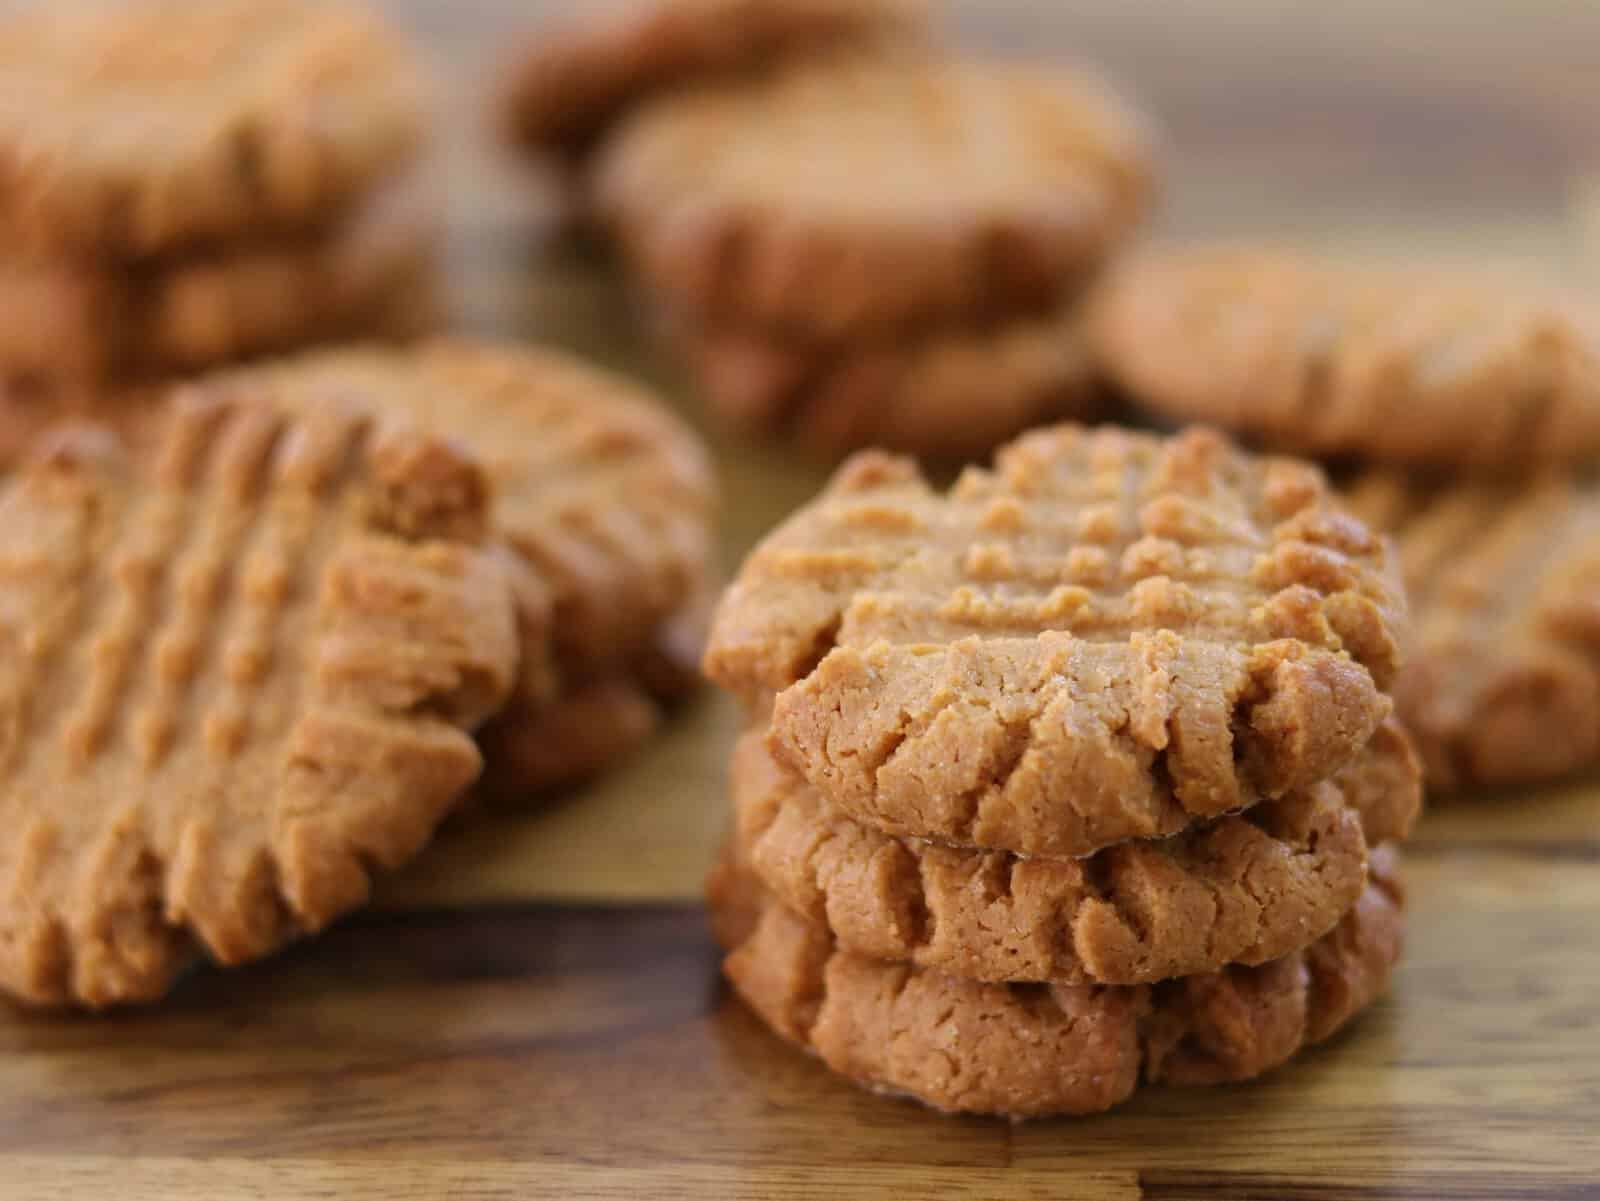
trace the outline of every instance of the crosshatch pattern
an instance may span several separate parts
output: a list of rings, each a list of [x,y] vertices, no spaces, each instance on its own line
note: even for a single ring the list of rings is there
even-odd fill
[[[0,567],[6,582],[2,816],[14,834],[0,850],[0,984],[25,1000],[104,1004],[159,996],[188,958],[192,938],[225,963],[257,958],[366,899],[370,872],[409,860],[477,774],[481,759],[467,732],[505,700],[517,659],[509,587],[496,561],[465,538],[484,527],[483,488],[473,465],[415,434],[384,434],[334,405],[295,422],[272,408],[200,401],[179,406],[146,465],[129,461],[109,436],[71,430],[6,483],[0,502]]]
[[[842,808],[891,832],[1027,853],[1077,855],[1126,838],[1174,833],[1190,823],[1313,783],[1356,755],[1385,715],[1405,605],[1384,544],[1336,508],[1319,471],[1285,460],[1255,460],[1203,429],[1170,438],[1067,426],[1028,435],[998,453],[993,471],[969,467],[946,496],[934,491],[909,462],[869,452],[850,461],[818,501],[790,519],[754,551],[719,608],[705,662],[710,675],[760,707],[772,691],[774,748]]]

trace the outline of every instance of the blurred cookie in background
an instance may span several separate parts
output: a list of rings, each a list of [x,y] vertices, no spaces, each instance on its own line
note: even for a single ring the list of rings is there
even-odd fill
[[[1423,757],[1429,785],[1435,792],[1548,780],[1594,766],[1600,759],[1600,490],[1592,479],[1553,471],[1519,482],[1422,481],[1391,471],[1372,471],[1355,480],[1348,493],[1351,506],[1366,522],[1394,533],[1412,606],[1415,636],[1396,688],[1396,704]]]
[[[1064,68],[961,60],[902,53],[834,56],[756,81],[698,88],[644,109],[608,142],[596,167],[596,203],[643,286],[661,302],[710,323],[738,321],[809,341],[833,344],[1054,307],[1099,268],[1143,215],[1153,185],[1150,140],[1144,119],[1095,81]]]
[[[363,5],[292,0],[162,0],[134,5],[67,0],[0,23],[0,378],[9,411],[26,405],[36,419],[103,410],[144,382],[298,344],[337,338],[410,335],[433,317],[434,204],[408,178],[424,142],[428,95],[421,66],[405,43]]]
[[[7,392],[32,399],[37,407],[86,405],[86,398],[128,382],[155,379],[308,342],[358,336],[402,338],[423,332],[435,318],[439,298],[435,255],[439,230],[435,214],[417,189],[398,184],[325,230],[293,237],[267,238],[130,264],[73,260],[0,259],[0,377]]]
[[[948,460],[974,459],[1023,429],[1061,419],[1090,420],[1102,411],[1103,392],[1093,369],[1077,315],[1070,305],[1061,313],[1003,321],[989,328],[956,326],[918,337],[886,338],[835,348],[788,342],[759,330],[665,330],[710,408],[730,427],[755,437],[785,437],[819,458],[840,457],[854,448],[873,445]]]
[[[551,28],[538,30],[507,68],[496,115],[508,142],[524,152],[572,161],[586,156],[625,115],[676,88],[715,77],[768,70],[788,60],[848,46],[917,37],[922,33],[927,11],[919,0],[612,0],[579,6],[582,12]]]
[[[1441,269],[1347,263],[1273,246],[1199,245],[1143,256],[1114,271],[1094,304],[1093,342],[1104,369],[1128,398],[1167,421],[1209,421],[1267,447],[1309,454],[1510,474],[1542,464],[1578,463],[1600,457],[1600,308],[1583,299]]]
[[[905,51],[849,54],[797,66],[765,79],[703,87],[643,110],[611,137],[595,168],[594,199],[640,291],[713,409],[738,430],[790,437],[825,457],[874,444],[950,459],[974,458],[1034,424],[1095,415],[1099,394],[1083,343],[1076,300],[1140,223],[1154,190],[1153,143],[1144,118],[1095,79],[1063,68],[950,59]]]

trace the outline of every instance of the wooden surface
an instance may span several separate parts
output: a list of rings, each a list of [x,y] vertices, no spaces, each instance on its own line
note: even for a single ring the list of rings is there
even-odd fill
[[[1347,1035],[1258,1084],[1222,1090],[1152,1092],[1104,1118],[1025,1125],[947,1119],[857,1091],[776,1042],[722,993],[695,895],[725,812],[721,772],[735,720],[729,705],[707,695],[652,749],[585,793],[538,814],[497,816],[454,830],[369,911],[275,961],[236,973],[196,972],[162,1007],[97,1019],[0,1011],[0,1197],[919,1197],[1232,1198],[1600,1198],[1600,785],[1459,803],[1429,816],[1412,851],[1410,947],[1391,997]],[[970,45],[1099,60],[1149,100],[1170,132],[1169,233],[1284,231],[1322,244],[1470,256],[1518,269],[1600,281],[1600,6],[1571,3],[1351,3],[1310,7],[1244,0],[1173,5],[970,2],[956,16]],[[640,357],[616,288],[592,262],[538,237],[549,211],[536,184],[488,152],[479,133],[486,68],[506,52],[508,34],[568,5],[489,0],[393,0],[396,15],[426,38],[445,87],[439,177],[450,184],[453,271],[463,325],[489,332],[554,339],[674,384]],[[817,468],[718,442],[729,503],[727,562],[822,479]]]

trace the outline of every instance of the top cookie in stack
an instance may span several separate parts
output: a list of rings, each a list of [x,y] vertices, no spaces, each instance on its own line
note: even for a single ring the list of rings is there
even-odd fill
[[[1420,804],[1418,761],[1389,713],[1406,606],[1387,545],[1341,508],[1316,468],[1288,459],[1254,459],[1207,430],[1161,436],[1066,426],[1031,432],[939,493],[905,460],[865,453],[752,553],[718,608],[705,661],[708,675],[745,698],[754,722],[733,759],[736,834],[709,890],[732,984],[777,1031],[814,1049],[833,1068],[873,1087],[909,1093],[940,1108],[1024,1116],[1105,1109],[1144,1080],[1199,1083],[1255,1076],[1329,1034],[1379,993],[1399,952],[1401,895],[1389,843],[1405,836]]]
[[[530,152],[580,161],[633,109],[673,89],[718,76],[748,74],[834,48],[917,36],[923,25],[924,6],[916,0],[609,0],[584,7],[580,20],[533,39],[509,66],[500,115],[508,139]]]
[[[415,324],[427,265],[428,220],[400,179],[422,141],[424,102],[420,68],[397,38],[364,8],[293,0],[159,0],[135,5],[62,0],[0,26],[0,343],[0,375],[8,400],[81,405],[132,380],[193,368],[291,343],[358,333],[385,333]]]
[[[518,129],[551,150],[574,144],[557,129],[582,129],[588,199],[634,270],[653,315],[718,413],[741,428],[788,435],[824,455],[871,444],[948,457],[969,457],[1042,420],[1089,413],[1097,396],[1074,310],[1079,294],[1140,220],[1151,192],[1150,138],[1143,118],[1090,76],[1062,68],[950,58],[935,47],[919,7],[836,0],[761,4],[658,0],[534,53],[522,67]],[[527,80],[558,78],[554,63],[586,60],[612,102],[558,122]]]

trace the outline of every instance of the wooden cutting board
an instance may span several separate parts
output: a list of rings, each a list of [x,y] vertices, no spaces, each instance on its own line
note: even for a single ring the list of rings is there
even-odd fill
[[[0,1011],[0,1198],[948,1197],[953,1198],[1600,1198],[1600,786],[1592,783],[1439,807],[1410,850],[1410,948],[1390,997],[1348,1033],[1253,1086],[1150,1093],[1106,1117],[1023,1125],[946,1118],[858,1091],[777,1042],[725,995],[697,902],[698,883],[724,819],[723,767],[736,719],[728,703],[706,695],[648,752],[587,791],[537,813],[496,815],[452,831],[371,910],[276,960],[239,973],[197,972],[161,1007],[98,1018]],[[1216,0],[1168,6],[969,1],[954,13],[970,46],[1103,62],[1162,115],[1171,141],[1167,233],[1289,233],[1324,245],[1451,255],[1577,280],[1600,281],[1600,134],[1600,5],[1474,0],[1282,6],[1262,0]],[[567,4],[504,0],[390,0],[438,60],[446,118],[437,175],[450,184],[452,269],[463,325],[487,332],[555,340],[655,377],[693,414],[692,399],[641,356],[624,302],[601,266],[544,239],[550,197],[484,145],[486,79],[513,39]],[[717,442],[728,501],[726,564],[824,477],[778,450]]]

